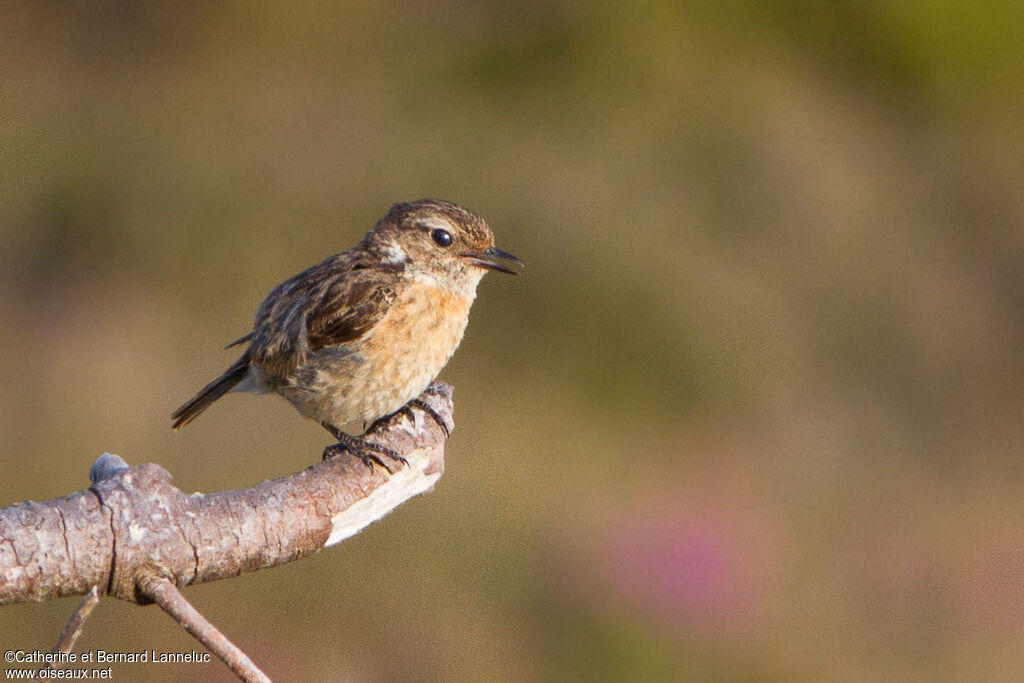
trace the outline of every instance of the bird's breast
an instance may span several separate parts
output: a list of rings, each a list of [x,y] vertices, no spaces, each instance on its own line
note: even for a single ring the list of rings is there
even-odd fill
[[[436,286],[416,283],[410,286],[400,293],[382,320],[359,345],[358,353],[378,372],[380,380],[385,385],[397,387],[418,386],[417,394],[438,374],[461,342],[467,324],[471,300]]]
[[[339,426],[361,421],[367,423],[393,412],[421,393],[438,374],[459,345],[466,327],[472,299],[427,283],[415,282],[400,290],[380,321],[362,338],[340,346],[328,346],[314,352],[288,385],[279,390],[303,415]]]

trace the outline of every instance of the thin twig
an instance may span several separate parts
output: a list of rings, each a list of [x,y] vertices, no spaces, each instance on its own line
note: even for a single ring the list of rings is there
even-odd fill
[[[99,601],[99,586],[93,586],[72,614],[53,649],[50,653],[69,653],[80,636],[85,622]]]
[[[99,600],[99,593],[98,586],[93,586],[72,614],[52,650],[51,654],[70,653],[81,634],[84,624]],[[53,664],[48,662],[44,670],[54,670]],[[36,677],[37,682],[44,679]]]
[[[138,583],[139,591],[155,602],[180,625],[223,661],[241,680],[254,683],[271,683],[271,679],[264,674],[245,653],[232,643],[185,599],[174,583],[163,577],[149,575],[139,579]]]

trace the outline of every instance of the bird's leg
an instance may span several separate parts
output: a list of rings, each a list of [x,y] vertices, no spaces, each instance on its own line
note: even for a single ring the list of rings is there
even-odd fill
[[[364,438],[351,435],[326,422],[320,424],[337,439],[338,443],[326,447],[323,452],[323,459],[325,460],[346,451],[357,457],[368,467],[372,470],[374,462],[391,474],[395,472],[382,460],[381,455],[391,460],[407,466],[409,462],[394,450],[368,441]]]

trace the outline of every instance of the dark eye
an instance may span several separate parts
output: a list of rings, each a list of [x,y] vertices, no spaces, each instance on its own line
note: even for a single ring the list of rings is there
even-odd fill
[[[451,235],[443,229],[437,228],[432,231],[431,235],[434,242],[441,247],[447,247],[451,245],[452,241]]]

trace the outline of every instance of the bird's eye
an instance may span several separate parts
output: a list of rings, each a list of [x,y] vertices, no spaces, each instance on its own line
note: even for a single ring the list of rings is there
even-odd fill
[[[438,228],[432,231],[431,235],[434,242],[441,247],[449,247],[452,243],[452,236],[445,230]]]

